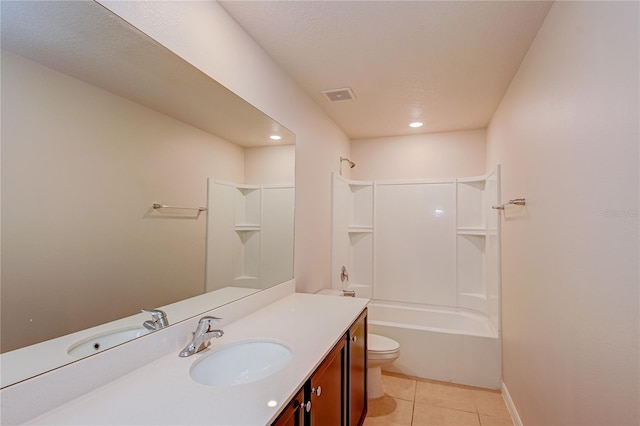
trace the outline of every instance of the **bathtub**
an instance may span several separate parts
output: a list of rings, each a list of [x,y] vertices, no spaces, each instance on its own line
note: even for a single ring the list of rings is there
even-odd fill
[[[433,307],[372,300],[368,305],[369,313],[368,318],[369,332],[392,338],[400,343],[400,357],[384,370],[424,378],[494,389],[501,388],[501,347],[498,333],[487,317],[481,314],[449,308]]]

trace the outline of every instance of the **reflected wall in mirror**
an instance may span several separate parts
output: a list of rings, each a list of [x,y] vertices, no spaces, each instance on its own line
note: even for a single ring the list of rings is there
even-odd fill
[[[3,371],[13,369],[7,353],[121,318],[140,314],[140,310],[160,307],[205,293],[205,263],[211,269],[213,253],[225,255],[220,246],[206,254],[206,215],[195,210],[153,209],[152,204],[198,207],[207,204],[207,178],[212,177],[236,183],[258,185],[293,184],[295,135],[94,1],[4,1],[0,3],[2,24],[2,158],[2,243],[1,346]],[[172,324],[233,299],[209,297],[205,310],[184,312],[168,319]],[[293,244],[280,247],[288,269],[277,276],[284,281],[293,277]],[[18,381],[75,359],[62,357],[58,365],[37,366]],[[282,137],[277,146],[268,137],[275,133]],[[292,221],[285,238],[292,241]],[[57,358],[58,354],[43,353],[42,358]],[[232,280],[215,288],[234,286]],[[259,289],[279,282],[263,282]]]

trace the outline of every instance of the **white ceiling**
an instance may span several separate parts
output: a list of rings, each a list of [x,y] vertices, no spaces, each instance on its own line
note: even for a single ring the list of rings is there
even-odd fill
[[[505,1],[220,1],[222,6],[352,139],[482,128],[486,127],[536,34],[552,2]],[[356,100],[331,103],[321,94],[320,90],[350,87],[356,95]],[[425,127],[410,130],[408,123],[415,120],[424,121]]]

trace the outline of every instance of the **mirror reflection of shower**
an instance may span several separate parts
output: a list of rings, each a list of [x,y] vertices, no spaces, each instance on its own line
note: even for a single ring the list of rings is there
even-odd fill
[[[342,175],[342,163],[346,161],[351,169],[355,167],[356,165],[356,163],[355,163],[348,158],[340,156],[340,175]]]
[[[294,209],[295,189],[294,184],[247,184],[210,178],[208,182],[206,286],[207,291],[223,289],[227,292],[249,294],[288,280],[293,272],[294,222]],[[237,289],[245,289],[246,293]],[[227,289],[232,286],[235,290]]]

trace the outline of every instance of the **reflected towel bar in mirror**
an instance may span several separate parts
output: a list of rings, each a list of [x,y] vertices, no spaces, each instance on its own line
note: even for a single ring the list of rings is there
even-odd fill
[[[207,207],[191,207],[175,206],[167,205],[156,203],[153,204],[153,209],[157,210],[158,209],[162,209],[166,208],[171,209],[177,209],[194,210],[198,210],[198,212],[202,212],[207,211]]]

